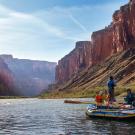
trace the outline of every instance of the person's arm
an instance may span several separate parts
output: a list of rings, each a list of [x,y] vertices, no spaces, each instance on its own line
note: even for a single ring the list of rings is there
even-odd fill
[[[116,85],[116,81],[114,81],[114,88]]]
[[[135,101],[135,93],[133,93],[133,97]]]
[[[135,99],[133,92],[132,95],[132,101],[134,101]]]
[[[129,100],[128,94],[124,99],[127,104]]]

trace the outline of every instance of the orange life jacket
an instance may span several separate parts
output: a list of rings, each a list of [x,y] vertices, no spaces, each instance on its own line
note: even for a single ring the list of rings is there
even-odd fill
[[[96,95],[96,102],[98,103],[102,103],[103,101],[103,97],[99,95]]]

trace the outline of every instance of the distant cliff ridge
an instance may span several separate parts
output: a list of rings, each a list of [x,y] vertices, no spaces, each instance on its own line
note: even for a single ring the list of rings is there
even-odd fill
[[[76,43],[76,46],[74,50],[66,56],[59,61],[57,66],[56,69],[56,82],[61,84],[67,81],[72,78],[75,74],[83,70],[84,69],[91,67],[102,62],[107,58],[112,56],[113,54],[117,53],[122,52],[129,49],[130,48],[134,48],[135,46],[135,0],[129,0],[131,1],[127,4],[123,6],[113,14],[113,20],[109,26],[108,26],[104,29],[94,32],[93,33],[91,37],[91,41],[81,41]]]
[[[6,96],[17,95],[17,93],[15,91],[14,84],[14,80],[12,72],[10,70],[5,62],[0,58],[0,96]]]
[[[25,59],[21,59],[13,58],[13,56],[11,55],[0,55],[0,57],[8,66],[8,67],[11,71],[13,75],[14,81],[14,85],[15,83],[16,88],[20,94],[20,95],[27,96],[32,96],[40,94],[41,91],[47,88],[49,84],[54,83],[55,79],[55,71],[56,63],[44,61],[30,60]]]

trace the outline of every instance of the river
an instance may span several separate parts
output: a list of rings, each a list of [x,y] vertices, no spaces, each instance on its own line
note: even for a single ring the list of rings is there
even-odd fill
[[[0,102],[0,135],[60,135],[60,134],[64,135],[68,133],[68,134],[73,135],[134,135],[135,133],[135,123],[122,122],[111,121],[99,119],[100,120],[94,119],[90,119],[86,118],[85,113],[86,105],[63,104],[63,99],[56,100],[36,99],[1,99]]]

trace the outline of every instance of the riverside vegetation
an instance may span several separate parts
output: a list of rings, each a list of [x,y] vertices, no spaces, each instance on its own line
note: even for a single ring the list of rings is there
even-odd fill
[[[98,87],[92,88],[88,90],[79,90],[81,89],[77,90],[78,89],[74,90],[58,91],[48,92],[44,92],[46,93],[40,94],[42,95],[38,97],[41,98],[53,99],[62,98],[86,98],[95,97],[97,91],[104,90],[108,88],[105,86],[101,87]],[[120,98],[126,95],[126,91],[129,87],[130,88],[134,91],[132,92],[135,92],[135,84],[131,85],[123,86],[117,86],[115,89],[115,97],[116,95],[119,99]]]

